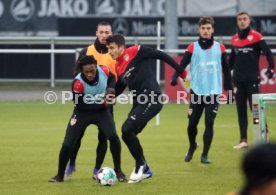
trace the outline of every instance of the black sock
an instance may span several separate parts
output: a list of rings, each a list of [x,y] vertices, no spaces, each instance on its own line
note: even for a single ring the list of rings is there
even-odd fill
[[[81,141],[78,141],[75,147],[76,148],[73,148],[71,153],[70,156],[70,160],[69,164],[71,165],[75,165],[76,158],[80,147],[81,145]]]
[[[128,146],[129,150],[133,157],[136,161],[136,167],[141,166],[144,164],[143,150],[138,138],[137,137],[134,133],[129,130],[130,131],[123,132],[123,133],[122,137],[127,146]]]
[[[98,141],[99,141],[97,146],[96,153],[96,163],[95,167],[98,171],[100,169],[104,160],[106,154],[107,148],[107,141],[104,136],[103,138],[101,134],[100,136],[100,132],[98,136]]]
[[[64,175],[67,164],[69,160],[69,158],[70,148],[66,146],[63,145],[60,151],[59,158],[58,171],[58,175],[60,178],[64,178]]]
[[[206,121],[205,124],[206,127],[203,138],[204,144],[202,156],[207,157],[208,153],[209,150],[212,142],[213,136],[213,124],[214,124],[213,120],[209,120],[211,121]]]
[[[190,148],[188,149],[194,150],[196,147],[196,140],[195,142],[197,134],[198,131],[196,125],[193,125],[189,124],[188,128],[187,132],[188,130],[188,135],[190,146]]]
[[[115,173],[116,172],[122,171],[121,170],[121,145],[119,137],[117,135],[113,137],[110,140],[110,148],[113,160],[114,166]]]

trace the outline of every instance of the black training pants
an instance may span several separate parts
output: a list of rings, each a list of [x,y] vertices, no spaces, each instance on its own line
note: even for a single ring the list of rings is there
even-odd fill
[[[136,166],[140,166],[144,164],[145,160],[142,147],[137,136],[143,129],[151,119],[155,116],[161,111],[163,104],[159,102],[158,101],[158,97],[160,96],[158,93],[158,96],[154,98],[154,103],[149,100],[142,103],[137,103],[139,102],[135,101],[131,110],[128,116],[128,117],[122,126],[122,138],[127,146],[131,154],[135,160],[136,162]],[[141,98],[143,99],[141,102],[145,99]]]
[[[249,101],[249,105],[251,110],[252,110],[252,94],[259,94],[260,90],[260,83],[257,81],[248,81],[246,82],[235,82],[235,88],[234,88],[236,104],[238,116],[238,120],[240,131],[240,139],[246,141],[247,139],[248,117],[247,114],[247,100]]]
[[[94,112],[83,112],[79,111],[75,108],[72,115],[67,127],[66,133],[59,156],[59,161],[58,176],[63,177],[70,155],[76,146],[83,136],[87,127],[91,124],[95,124],[98,128],[105,136],[108,139],[113,142],[114,153],[116,160],[120,164],[120,155],[121,147],[119,139],[116,133],[115,124],[112,116],[110,111],[106,110]]]
[[[98,133],[98,143],[96,151],[96,162],[95,167],[96,169],[100,169],[104,160],[106,154],[108,143],[107,145],[107,140],[103,132],[99,130]],[[73,150],[70,156],[70,163],[71,165],[75,164],[76,159],[79,149],[81,145],[81,139],[77,142],[76,146]],[[109,109],[113,117],[114,117],[113,112],[113,107],[112,105]],[[119,171],[120,167],[118,167],[114,169],[116,170],[114,171]],[[112,144],[110,144],[110,152],[112,149]],[[114,167],[117,167],[115,165],[115,161],[114,163]]]
[[[217,100],[218,95],[202,96],[200,96],[196,94],[191,90],[191,97],[188,116],[189,120],[188,128],[187,129],[190,146],[190,148],[195,148],[196,146],[196,138],[198,131],[197,126],[199,122],[202,115],[204,108],[205,110],[205,130],[203,138],[204,144],[202,156],[208,157],[207,156],[212,142],[213,136],[213,130],[214,122],[218,109],[219,102]]]

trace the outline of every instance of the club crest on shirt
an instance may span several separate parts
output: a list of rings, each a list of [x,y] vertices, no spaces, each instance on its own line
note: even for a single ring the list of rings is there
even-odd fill
[[[253,40],[253,36],[252,35],[248,35],[247,38],[250,42],[251,41]]]
[[[123,58],[124,58],[125,61],[128,61],[129,59],[129,55],[127,54],[125,54]]]
[[[75,125],[77,121],[76,116],[75,114],[71,119],[70,122],[71,127],[72,126]]]
[[[193,111],[193,109],[191,107],[188,111],[188,114],[190,117]]]

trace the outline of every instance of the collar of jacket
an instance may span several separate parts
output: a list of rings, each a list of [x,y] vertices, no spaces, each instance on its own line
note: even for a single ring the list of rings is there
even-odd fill
[[[208,39],[200,37],[198,40],[199,44],[202,49],[207,49],[211,47],[213,45],[214,39],[213,34],[210,39]]]
[[[99,53],[107,53],[108,51],[107,46],[106,48],[106,44],[101,44],[99,40],[97,39],[99,38],[97,38],[94,43],[94,45],[96,49]]]
[[[242,30],[238,30],[238,35],[240,39],[245,39],[248,35],[251,28],[250,29],[250,25],[248,28]]]

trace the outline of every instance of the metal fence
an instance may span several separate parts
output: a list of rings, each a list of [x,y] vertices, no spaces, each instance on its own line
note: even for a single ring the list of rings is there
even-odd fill
[[[50,78],[48,79],[0,79],[0,82],[49,82],[51,87],[54,88],[56,82],[70,82],[71,80],[62,79],[56,80],[55,77],[55,54],[68,54],[73,55],[77,58],[80,49],[56,49],[57,46],[62,45],[86,45],[94,41],[97,37],[0,37],[0,45],[49,45],[49,49],[0,49],[0,54],[50,54]],[[165,37],[126,37],[126,44],[129,45],[135,44],[152,45],[157,45],[157,48],[160,48],[160,45],[165,45]],[[198,39],[198,37],[179,37],[178,40],[179,45],[186,45]],[[231,36],[221,36],[219,37],[215,37],[215,39],[225,44],[230,44]],[[172,54],[180,54],[186,51],[183,49],[170,49],[165,51]],[[265,37],[268,44],[272,45],[276,45],[276,37]],[[272,53],[276,53],[276,49],[272,49]],[[229,50],[226,51],[229,52]]]

